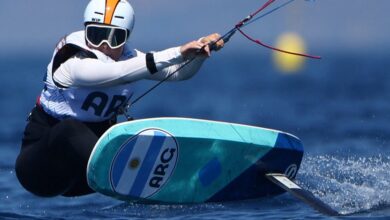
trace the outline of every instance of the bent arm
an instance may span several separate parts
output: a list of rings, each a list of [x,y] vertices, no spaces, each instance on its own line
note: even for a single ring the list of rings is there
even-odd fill
[[[123,84],[143,79],[147,79],[153,76],[150,70],[146,55],[145,53],[138,52],[136,57],[127,60],[108,63],[103,62],[97,59],[73,57],[67,61],[57,69],[53,76],[53,78],[56,82],[65,87],[96,86],[109,86]],[[155,67],[158,72],[169,66],[180,64],[183,60],[179,47],[153,53],[156,58],[154,62]]]

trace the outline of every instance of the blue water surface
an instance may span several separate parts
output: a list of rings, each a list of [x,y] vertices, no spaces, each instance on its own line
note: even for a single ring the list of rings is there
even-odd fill
[[[252,51],[232,51],[227,48],[206,62],[200,72],[191,80],[175,83],[165,83],[132,107],[131,114],[136,118],[167,116],[190,117],[247,124],[286,131],[300,137],[305,147],[305,155],[297,178],[297,182],[335,209],[349,215],[340,219],[390,219],[390,101],[390,53],[386,51],[366,54],[323,52],[323,59],[319,61],[307,60],[305,68],[298,74],[281,74],[274,68],[269,51],[260,50]],[[73,198],[39,198],[25,191],[18,182],[15,175],[14,164],[19,148],[26,117],[33,105],[42,85],[42,80],[50,54],[36,54],[23,57],[0,57],[2,73],[0,77],[2,106],[0,113],[3,123],[0,127],[0,219],[171,219],[330,219],[287,194],[271,198],[261,198],[257,200],[227,203],[216,203],[192,205],[158,205],[126,203],[97,194]],[[136,84],[136,96],[150,86],[151,82],[141,82]]]

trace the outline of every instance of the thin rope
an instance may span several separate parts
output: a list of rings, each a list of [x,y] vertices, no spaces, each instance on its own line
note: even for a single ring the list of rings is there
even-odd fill
[[[176,73],[185,67],[193,61],[196,57],[194,57],[188,60],[181,66],[173,72],[171,73],[162,80],[157,83],[150,88],[131,102],[131,104],[128,104],[131,106],[137,102],[142,98],[145,96],[157,87],[166,81],[170,78]]]
[[[235,34],[237,30],[245,37],[251,41],[264,47],[273,50],[284,53],[316,59],[320,59],[322,57],[305,54],[288,51],[276,48],[263,43],[259,40],[253,38],[244,32],[243,32],[241,28],[246,26],[274,12],[286,6],[296,0],[291,0],[277,7],[262,15],[255,18],[255,16],[274,3],[277,0],[269,0],[264,4],[257,10],[239,22],[230,30],[222,36],[213,42],[211,42],[207,45],[205,45],[198,51],[200,52],[207,46],[209,46],[211,51],[216,49],[216,45],[218,41],[223,40],[226,44],[234,34]],[[165,78],[154,85],[139,96],[130,103],[125,106],[124,112],[127,118],[127,110],[141,99],[152,91],[157,87],[172,77],[176,73],[191,63],[196,57],[193,57],[185,62],[185,63],[173,72],[166,76]]]

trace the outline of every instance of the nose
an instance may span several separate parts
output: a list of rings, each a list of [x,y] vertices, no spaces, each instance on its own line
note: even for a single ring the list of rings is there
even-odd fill
[[[99,50],[107,55],[111,53],[111,49],[109,45],[107,43],[103,43],[99,48]]]
[[[110,48],[108,44],[105,42],[101,45],[102,49],[105,49],[106,50]]]

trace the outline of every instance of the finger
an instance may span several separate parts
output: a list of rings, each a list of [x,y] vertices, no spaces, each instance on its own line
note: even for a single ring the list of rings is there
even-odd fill
[[[224,46],[224,42],[222,39],[220,40],[217,42],[216,41],[215,47],[216,51],[217,51],[223,48]]]
[[[198,42],[198,45],[196,45],[200,48],[198,49],[203,49],[207,44]]]
[[[217,51],[218,49],[217,44],[218,43],[213,41],[208,44],[210,51]]]
[[[205,45],[207,46],[204,48],[205,53],[206,51],[207,56],[211,56],[210,46],[209,45]]]
[[[215,33],[211,35],[211,40],[214,41],[218,40],[220,37],[220,35],[216,33]]]

